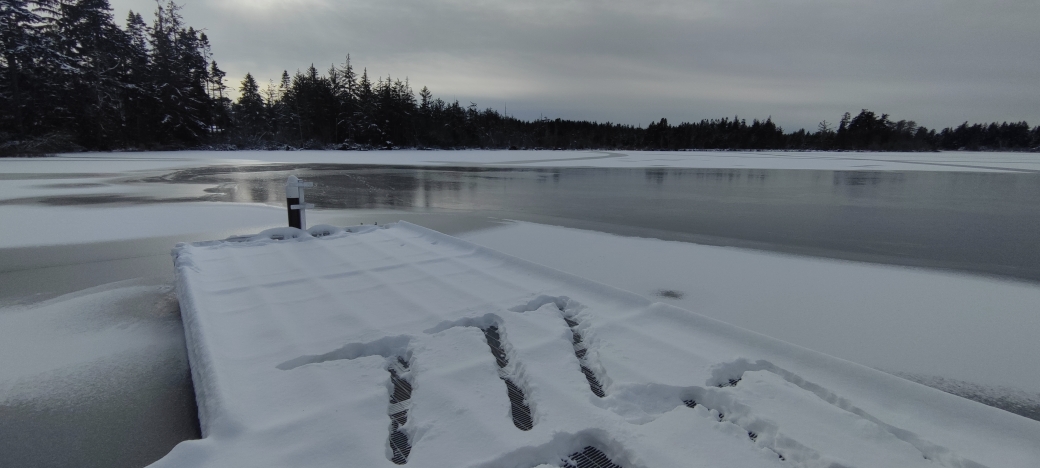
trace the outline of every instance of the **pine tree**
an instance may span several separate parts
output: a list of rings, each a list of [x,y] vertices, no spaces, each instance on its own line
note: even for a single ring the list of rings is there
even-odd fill
[[[219,69],[217,62],[211,59],[208,74],[208,88],[211,106],[210,115],[210,124],[216,134],[224,134],[231,125],[231,101],[226,95],[227,87],[225,83],[226,73]]]
[[[424,115],[429,115],[431,108],[432,94],[430,90],[425,86],[420,90],[420,104],[419,111]]]
[[[179,12],[180,6],[169,0],[166,5],[158,7],[150,33],[152,76],[151,91],[158,101],[159,131],[158,138],[160,142],[172,142],[177,141],[195,143],[207,136],[211,118],[209,111],[211,107],[210,99],[206,91],[206,84],[209,80],[204,46],[207,42],[204,35],[200,36],[192,27],[184,28]]]
[[[337,127],[337,134],[341,137],[352,142],[355,137],[355,114],[357,110],[357,93],[358,89],[357,76],[352,66],[350,55],[348,54],[345,62],[339,73],[340,80],[342,84],[342,88],[337,95],[338,104]]]
[[[347,84],[343,75],[335,65],[329,67],[327,80],[328,88],[331,93],[331,100],[327,105],[329,115],[325,117],[330,119],[331,141],[337,143],[342,142],[346,132],[344,125],[342,106],[343,106],[343,97],[346,92]]]
[[[57,34],[53,24],[60,14],[54,0],[0,0],[0,101],[5,112],[0,113],[0,133],[8,133],[7,138],[0,134],[0,140],[28,138],[41,135],[58,128],[52,117],[58,113],[50,112],[50,107],[59,105],[61,85],[54,73],[63,69],[64,61],[56,45]]]
[[[293,116],[298,127],[300,140],[309,143],[328,143],[332,141],[336,119],[335,99],[331,84],[328,78],[320,76],[313,64],[304,72],[295,74],[290,90],[284,99],[292,110]]]
[[[152,78],[150,68],[150,56],[148,28],[140,14],[130,11],[127,18],[126,31],[128,39],[124,58],[123,88],[124,130],[126,140],[132,144],[145,145],[155,140],[158,102],[150,92],[152,88]]]
[[[126,69],[125,57],[130,44],[130,36],[115,25],[108,0],[78,0],[60,4],[61,14],[56,24],[60,39],[61,53],[68,58],[71,66],[62,68],[61,82],[66,83],[64,100],[69,109],[70,117],[70,128],[74,129],[79,143],[83,146],[97,148],[111,148],[113,144],[121,144],[123,133],[123,92]]]
[[[236,123],[239,133],[252,140],[262,138],[266,132],[267,114],[264,100],[260,93],[259,86],[251,74],[247,73],[241,84],[239,98],[233,108]]]
[[[379,144],[382,139],[382,132],[376,120],[375,112],[376,106],[373,86],[367,74],[367,68],[365,68],[357,86],[357,90],[356,97],[357,107],[354,114],[354,121],[357,125],[357,129],[356,137],[360,143],[369,144]]]

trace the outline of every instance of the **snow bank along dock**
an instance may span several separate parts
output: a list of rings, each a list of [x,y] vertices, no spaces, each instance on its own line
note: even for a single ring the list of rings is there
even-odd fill
[[[204,438],[182,443],[153,467],[371,467],[404,465],[427,467],[615,467],[638,468],[697,467],[1039,467],[1040,463],[1040,423],[738,328],[687,311],[528,262],[404,222],[388,226],[281,228],[246,239],[180,245],[174,250],[179,295]]]

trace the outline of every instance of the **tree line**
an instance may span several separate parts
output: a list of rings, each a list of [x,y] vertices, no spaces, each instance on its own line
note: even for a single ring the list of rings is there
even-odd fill
[[[249,73],[238,86],[238,99],[229,100],[226,75],[214,62],[207,34],[185,25],[174,0],[159,1],[150,24],[138,13],[130,12],[122,28],[116,24],[108,0],[0,0],[0,154],[86,150],[211,148],[293,148],[354,149],[394,148],[601,149],[737,149],[922,151],[947,150],[1040,150],[1040,127],[1031,128],[1026,122],[962,125],[938,131],[867,110],[843,116],[836,125],[823,120],[815,130],[786,132],[769,118],[749,122],[738,117],[671,124],[665,119],[643,126],[544,118],[526,121],[489,109],[435,98],[426,86],[415,93],[408,80],[369,76],[366,68],[358,72],[349,58],[321,73],[313,66],[262,85]]]
[[[223,73],[211,58],[210,44],[205,34],[185,25],[174,1],[158,4],[150,25],[141,15],[130,11],[123,28],[116,26],[108,0],[0,0],[0,132],[0,145],[28,150],[110,149],[159,147],[198,144],[216,137],[222,127],[231,123],[226,114],[231,103],[224,97]]]

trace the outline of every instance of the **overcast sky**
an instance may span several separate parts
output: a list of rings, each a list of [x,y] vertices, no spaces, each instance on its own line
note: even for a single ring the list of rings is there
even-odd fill
[[[737,115],[746,119],[771,117],[786,129],[814,129],[820,120],[839,121],[841,114],[866,108],[931,127],[953,126],[962,122],[1020,121],[1040,126],[1040,0],[333,0],[180,0],[186,24],[207,31],[218,63],[236,89],[247,70],[263,82],[314,64],[322,71],[351,55],[353,63],[375,75],[409,78],[415,91],[427,85],[436,97],[503,109],[520,118],[557,117],[644,125],[665,116],[671,123]],[[155,0],[110,0],[120,25],[130,9],[140,12],[150,24]]]

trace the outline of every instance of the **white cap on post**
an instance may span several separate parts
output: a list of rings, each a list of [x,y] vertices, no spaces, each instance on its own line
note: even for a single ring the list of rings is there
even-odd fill
[[[300,188],[299,179],[294,175],[290,175],[286,182],[286,198],[296,199],[300,198]]]

